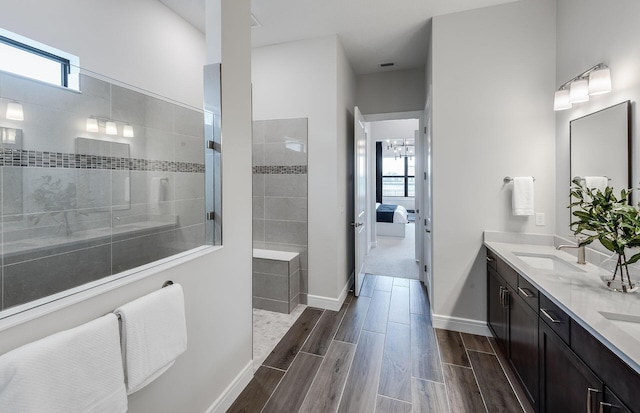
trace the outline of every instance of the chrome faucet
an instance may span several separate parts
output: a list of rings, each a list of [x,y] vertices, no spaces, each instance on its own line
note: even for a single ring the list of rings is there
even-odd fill
[[[560,250],[561,250],[565,248],[573,248],[577,249],[577,263],[580,264],[586,264],[586,256],[585,245],[580,245],[580,243],[584,240],[578,237],[577,242],[578,240],[578,245],[560,245],[555,249]]]

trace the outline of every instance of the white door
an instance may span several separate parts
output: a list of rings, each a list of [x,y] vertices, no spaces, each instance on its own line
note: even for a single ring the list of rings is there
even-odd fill
[[[366,188],[366,139],[364,119],[358,107],[354,107],[354,114],[354,210],[354,222],[351,224],[355,232],[354,242],[355,252],[355,282],[354,295],[359,296],[365,274],[361,272],[367,252],[367,236],[366,225],[367,221]]]

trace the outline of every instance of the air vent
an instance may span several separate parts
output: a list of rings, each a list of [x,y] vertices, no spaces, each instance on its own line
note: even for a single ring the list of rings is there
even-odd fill
[[[251,28],[255,28],[263,26],[261,24],[252,13],[251,15]]]
[[[380,67],[384,68],[389,67],[391,67],[395,65],[395,62],[384,62],[386,63],[382,63],[381,62]]]

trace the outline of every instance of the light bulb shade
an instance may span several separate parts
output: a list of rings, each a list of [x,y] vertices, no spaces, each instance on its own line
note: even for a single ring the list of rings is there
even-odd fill
[[[602,69],[596,70],[590,73],[589,78],[589,95],[595,95],[602,94],[611,92],[612,88],[611,83],[610,68],[604,68]]]
[[[117,127],[115,123],[111,121],[107,121],[105,125],[105,130],[107,135],[117,135]]]
[[[98,121],[96,118],[88,117],[86,121],[86,131],[89,132],[98,132],[99,130]]]
[[[21,104],[16,102],[10,102],[7,104],[6,117],[6,118],[12,120],[23,121],[24,119],[23,108]]]
[[[589,84],[588,79],[579,79],[571,83],[570,88],[570,95],[569,99],[571,103],[576,103],[585,102],[589,100]]]
[[[569,98],[570,93],[568,89],[562,89],[555,92],[554,103],[554,110],[557,111],[569,109],[572,107],[572,103],[571,103]]]
[[[130,125],[124,125],[123,130],[123,136],[126,137],[133,138],[134,136],[134,131],[132,126]]]

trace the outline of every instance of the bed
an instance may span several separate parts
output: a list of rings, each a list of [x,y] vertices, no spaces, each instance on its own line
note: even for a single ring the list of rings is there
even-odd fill
[[[388,236],[404,238],[406,225],[409,222],[406,208],[401,205],[396,205],[376,203],[376,235]]]

